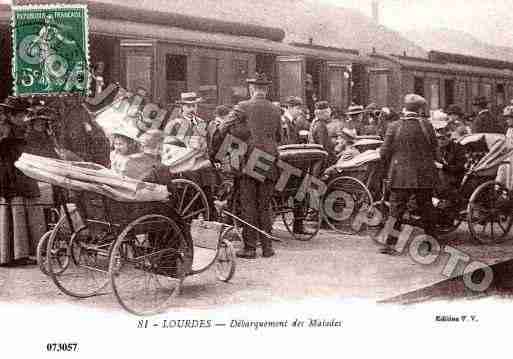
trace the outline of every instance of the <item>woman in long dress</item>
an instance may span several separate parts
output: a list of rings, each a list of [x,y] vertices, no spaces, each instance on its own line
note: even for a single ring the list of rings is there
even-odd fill
[[[11,98],[0,105],[0,230],[0,265],[13,265],[36,264],[29,256],[35,254],[35,245],[41,234],[38,229],[43,230],[44,218],[42,214],[42,208],[39,216],[34,216],[29,213],[27,203],[30,199],[39,197],[40,193],[36,182],[28,178],[15,168],[14,163],[22,153],[25,145],[25,140],[17,134],[24,115],[23,105]]]

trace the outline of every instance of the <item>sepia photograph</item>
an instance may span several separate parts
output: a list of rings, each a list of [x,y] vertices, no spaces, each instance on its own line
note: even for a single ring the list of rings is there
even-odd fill
[[[432,355],[474,357],[506,353],[508,324],[513,318],[513,3],[509,0],[144,0],[0,0],[0,318],[0,353],[8,357],[15,355],[92,357],[169,355],[251,357],[371,356],[427,357]]]

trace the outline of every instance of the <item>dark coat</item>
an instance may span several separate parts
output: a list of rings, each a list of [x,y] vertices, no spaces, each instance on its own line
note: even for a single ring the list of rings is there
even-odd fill
[[[334,150],[334,145],[329,135],[327,125],[325,121],[314,119],[310,128],[310,135],[309,142],[311,143],[318,144],[322,145],[324,149],[328,152],[328,162],[330,163],[336,159],[335,148]]]
[[[9,198],[20,196],[28,198],[37,197],[40,195],[39,187],[36,181],[24,175],[21,171],[16,168],[14,164],[24,151],[25,140],[16,138],[8,138],[0,140],[0,197]]]
[[[479,113],[475,119],[472,125],[472,133],[498,133],[505,134],[505,128],[501,124],[497,118],[494,118],[488,110],[486,110]]]
[[[110,163],[109,155],[110,151],[110,144],[108,139],[104,132],[90,116],[81,105],[77,105],[69,107],[63,116],[61,136],[58,143],[67,150],[71,151],[78,156],[84,161],[93,162],[108,167]]]
[[[284,115],[282,121],[284,122],[285,126],[282,140],[282,144],[298,144],[301,142],[300,139],[299,132],[303,130],[309,131],[310,124],[304,117],[300,116],[293,120]]]
[[[389,176],[391,180],[391,188],[402,189],[414,189],[421,188],[428,189],[433,188],[436,182],[436,168],[434,162],[437,156],[437,143],[434,130],[431,124],[426,120],[417,117],[416,113],[409,113],[399,120],[392,123],[388,126],[383,144],[380,150],[381,157],[389,169]],[[422,129],[420,121],[423,121],[426,135]]]
[[[269,101],[262,97],[255,97],[247,101],[240,102],[238,106],[246,114],[246,119],[247,129],[249,133],[248,144],[248,155],[255,148],[265,152],[277,158],[278,154],[277,146],[281,141],[281,113],[280,109]]]

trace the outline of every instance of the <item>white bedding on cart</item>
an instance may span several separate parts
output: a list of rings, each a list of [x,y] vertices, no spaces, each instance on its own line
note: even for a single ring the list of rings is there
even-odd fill
[[[118,201],[129,202],[141,202],[166,201],[169,196],[166,186],[141,181],[122,176],[109,169],[97,164],[88,162],[73,162],[32,155],[24,153],[15,164],[16,167],[29,177],[39,181],[48,183],[71,190],[80,191],[87,191],[97,193]]]

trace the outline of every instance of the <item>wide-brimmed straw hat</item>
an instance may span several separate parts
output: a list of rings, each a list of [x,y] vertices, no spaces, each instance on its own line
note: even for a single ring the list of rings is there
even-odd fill
[[[177,104],[183,105],[184,104],[197,104],[202,102],[204,100],[199,96],[198,96],[196,92],[189,92],[185,93],[182,93],[181,96],[180,100],[177,101]]]
[[[272,83],[272,81],[268,80],[266,75],[263,73],[256,73],[255,77],[253,78],[248,79],[245,81],[249,84],[264,85],[271,85]]]
[[[350,107],[349,105],[347,112],[346,110],[346,115],[351,116],[360,114],[365,112],[364,107],[360,105],[351,105]]]

